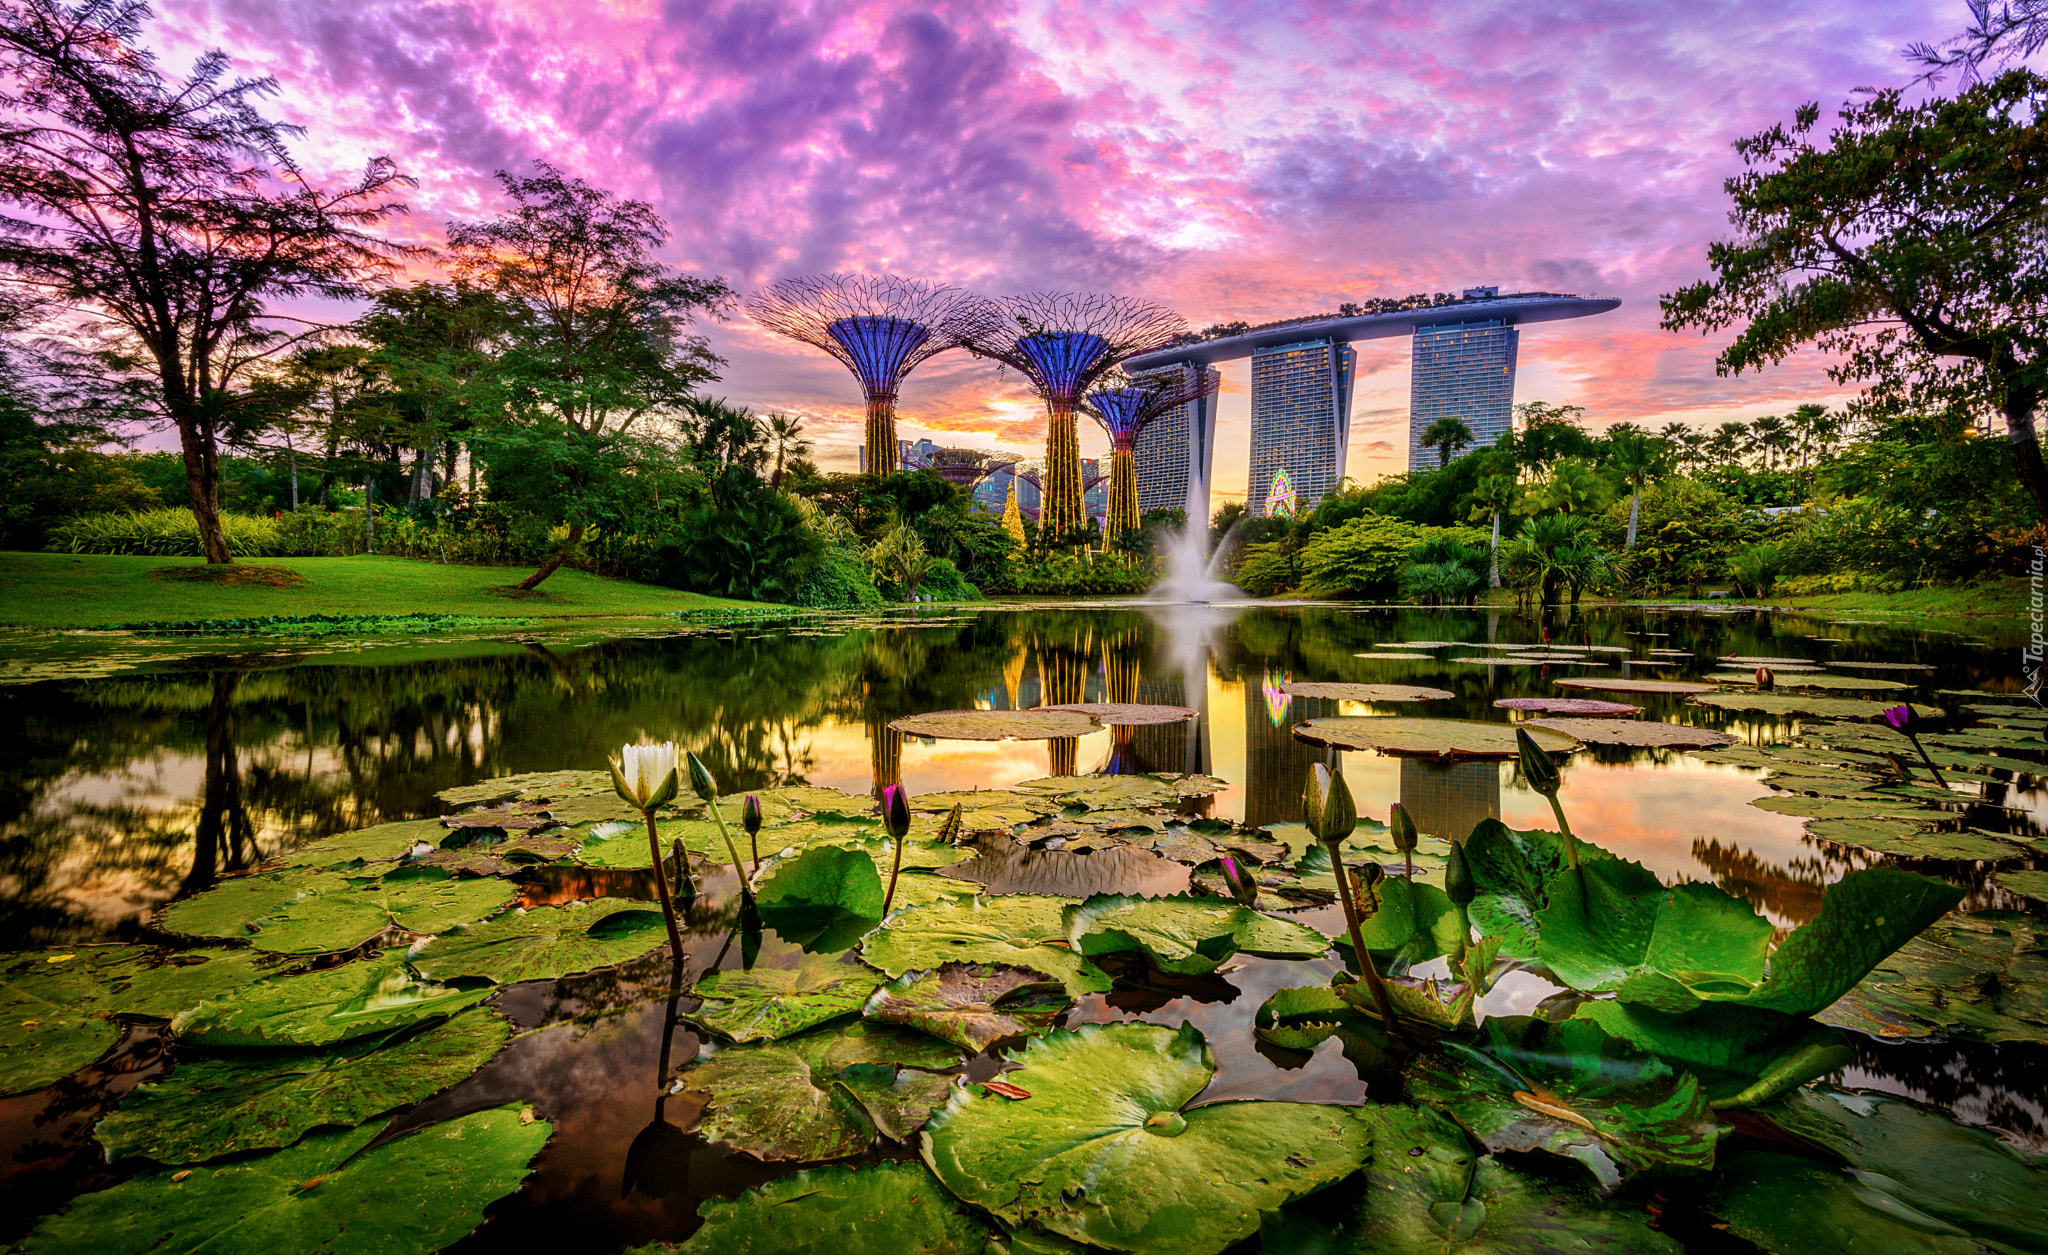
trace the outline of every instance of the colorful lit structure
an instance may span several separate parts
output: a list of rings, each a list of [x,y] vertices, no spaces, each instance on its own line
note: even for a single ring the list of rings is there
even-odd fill
[[[894,417],[897,394],[903,379],[919,364],[940,353],[986,337],[1000,321],[999,311],[983,298],[951,286],[898,276],[833,273],[779,281],[746,298],[745,308],[754,319],[772,331],[825,351],[846,366],[862,384],[866,408],[863,468],[878,474],[898,470]]]
[[[1105,376],[1082,400],[1082,408],[1098,421],[1110,437],[1112,447],[1108,505],[1105,533],[1110,540],[1139,526],[1138,489],[1134,451],[1137,438],[1150,423],[1216,391],[1221,377],[1212,370],[1183,365],[1141,375],[1129,375],[1118,369]]]

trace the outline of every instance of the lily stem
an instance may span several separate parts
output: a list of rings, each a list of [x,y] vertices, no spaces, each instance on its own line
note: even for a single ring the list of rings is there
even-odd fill
[[[1917,735],[1909,734],[1909,738],[1931,772],[1939,787],[1946,789],[1947,785],[1944,777],[1919,740]]]
[[[1568,867],[1573,871],[1579,882],[1582,912],[1590,912],[1590,904],[1587,900],[1587,889],[1584,870],[1581,865],[1576,845],[1576,841],[1556,792],[1552,791],[1546,796],[1558,825]]]
[[[654,813],[652,809],[642,812],[646,823],[659,900],[674,956],[679,962],[685,954],[660,846]]]
[[[904,846],[907,840],[907,836],[892,838],[894,854],[889,882],[885,898],[883,917],[887,919],[893,905],[893,897],[897,886]]]
[[[1349,885],[1349,875],[1341,857],[1341,842],[1328,843],[1351,943],[1354,969],[1367,981],[1382,1020],[1390,1035],[1401,1042],[1407,1040],[1398,1025],[1383,981],[1369,952],[1364,947],[1359,913]]]
[[[747,873],[743,870],[742,863],[735,844],[723,819],[716,798],[710,798],[706,803],[708,809],[728,850],[744,903],[751,904],[753,899]]]

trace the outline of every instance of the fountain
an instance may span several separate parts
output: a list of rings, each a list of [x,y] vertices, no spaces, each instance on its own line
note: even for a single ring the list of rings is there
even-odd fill
[[[1176,603],[1207,603],[1242,597],[1241,589],[1217,577],[1217,564],[1229,547],[1230,533],[1226,535],[1213,554],[1209,552],[1206,507],[1209,497],[1206,484],[1191,481],[1188,500],[1187,522],[1167,551],[1167,575],[1150,590],[1160,600]]]

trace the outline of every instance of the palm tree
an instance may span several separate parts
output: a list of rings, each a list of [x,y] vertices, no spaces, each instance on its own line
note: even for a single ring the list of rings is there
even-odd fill
[[[768,418],[768,436],[774,447],[774,468],[770,481],[771,488],[780,489],[786,461],[803,457],[813,449],[813,443],[803,437],[802,419],[782,413],[773,413]]]
[[[1792,444],[1793,435],[1784,418],[1774,415],[1763,415],[1752,421],[1750,425],[1751,438],[1754,445],[1762,454],[1766,473],[1775,470],[1778,453]]]
[[[1631,505],[1624,549],[1633,549],[1636,543],[1641,492],[1646,481],[1665,472],[1669,457],[1669,447],[1664,441],[1631,431],[1612,436],[1607,467],[1621,476],[1631,489]]]
[[[1732,465],[1748,452],[1751,446],[1750,430],[1747,424],[1737,421],[1723,422],[1716,432],[1707,442],[1706,451],[1709,456],[1721,465]]]
[[[1565,458],[1555,464],[1548,479],[1533,486],[1524,495],[1518,507],[1523,513],[1532,515],[1547,512],[1570,516],[1590,513],[1602,508],[1611,497],[1611,487],[1589,462],[1579,458]]]
[[[1518,492],[1517,479],[1511,474],[1496,474],[1482,477],[1475,486],[1470,498],[1469,519],[1475,521],[1490,513],[1492,532],[1492,559],[1489,580],[1489,588],[1501,587],[1499,555],[1500,546],[1501,516],[1514,502]]]
[[[1436,419],[1423,432],[1420,441],[1422,447],[1436,449],[1439,459],[1439,469],[1446,467],[1449,459],[1459,451],[1475,442],[1476,436],[1468,425],[1461,419],[1453,417]]]

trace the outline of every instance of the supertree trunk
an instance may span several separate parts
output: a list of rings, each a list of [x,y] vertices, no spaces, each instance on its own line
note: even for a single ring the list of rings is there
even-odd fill
[[[865,430],[866,465],[870,473],[881,475],[893,473],[898,469],[894,414],[895,397],[893,393],[881,393],[868,396]]]
[[[1139,526],[1133,443],[1123,440],[1113,441],[1106,533],[1106,538],[1111,540]]]
[[[1062,538],[1085,525],[1075,406],[1071,403],[1053,402],[1049,407],[1047,447],[1040,521],[1041,533],[1047,537]]]

